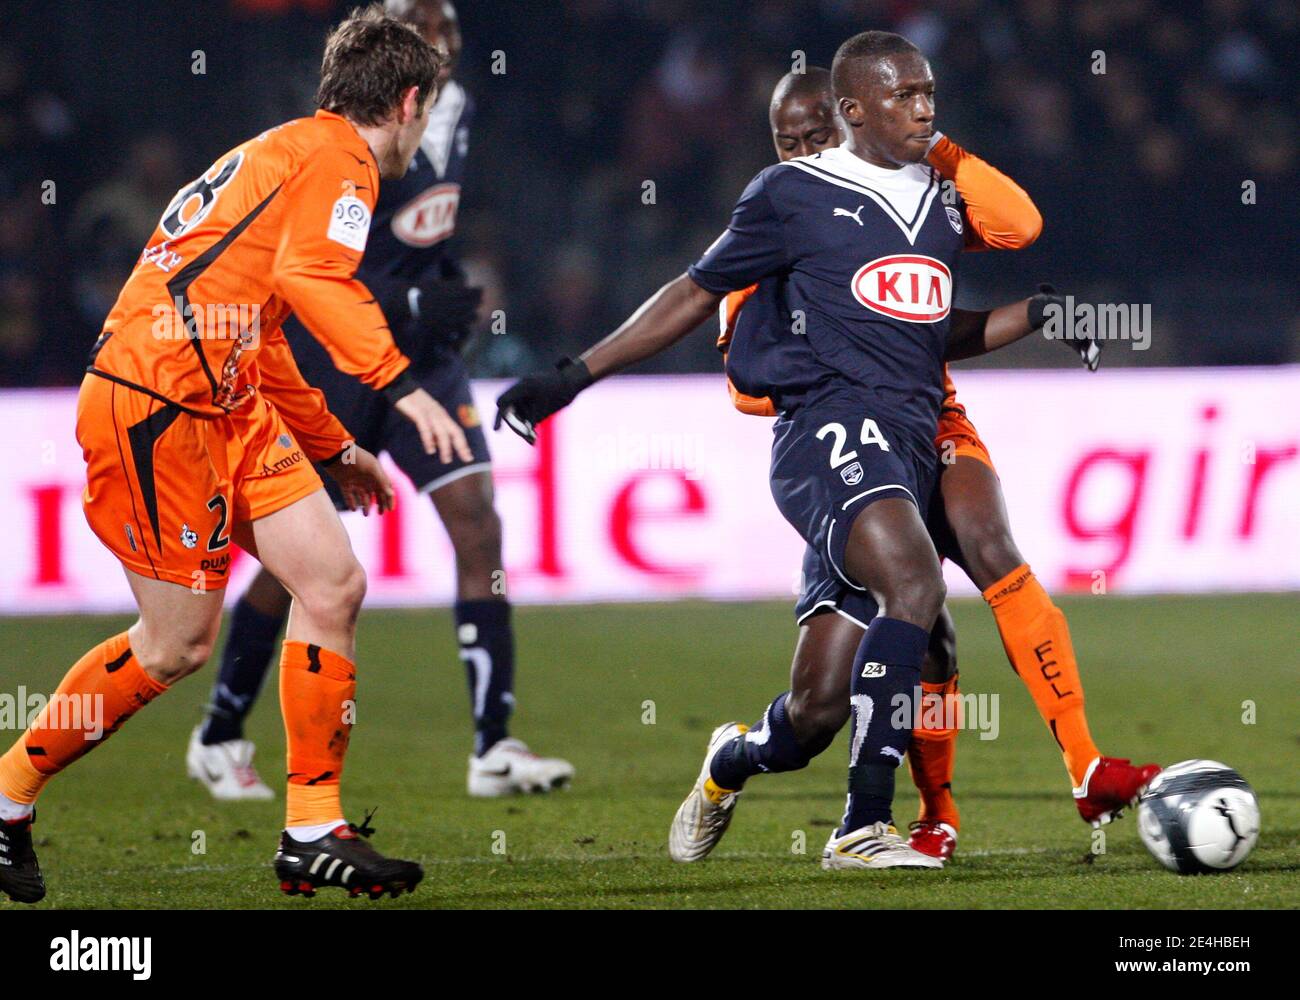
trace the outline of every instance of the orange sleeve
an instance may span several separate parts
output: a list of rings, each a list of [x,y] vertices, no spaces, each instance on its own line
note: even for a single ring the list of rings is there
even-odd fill
[[[966,151],[948,137],[942,136],[928,154],[929,161],[945,179],[951,180],[966,205],[967,249],[1020,249],[1031,245],[1041,234],[1043,219],[1027,193],[1011,179],[978,157]]]
[[[290,428],[309,459],[318,462],[336,456],[352,440],[352,436],[342,424],[328,409],[323,393],[306,382],[297,365],[282,330],[277,328],[263,339],[258,351],[260,388]]]
[[[378,180],[372,168],[346,150],[326,144],[311,153],[300,170],[284,184],[285,216],[274,264],[274,287],[312,335],[322,344],[339,370],[357,377],[374,389],[382,389],[394,382],[409,366],[409,360],[398,351],[387,323],[372,294],[354,276],[363,254],[377,194]]]
[[[733,337],[738,313],[745,303],[757,290],[757,283],[746,288],[730,292],[724,296],[719,305],[719,314],[720,330],[716,345],[719,350],[725,353]]]
[[[719,305],[720,332],[716,344],[717,348],[723,353],[723,362],[725,367],[728,349],[734,335],[737,317],[741,309],[759,286],[755,284],[743,289],[733,291],[724,296]],[[740,392],[727,377],[727,384],[734,406],[743,413],[761,416],[776,416],[776,409],[770,397],[753,397]]]

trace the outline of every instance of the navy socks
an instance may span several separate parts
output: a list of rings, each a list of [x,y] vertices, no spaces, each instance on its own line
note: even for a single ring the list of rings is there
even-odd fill
[[[507,735],[507,722],[513,709],[514,639],[510,621],[511,605],[503,600],[486,599],[456,602],[454,613],[461,660],[465,663],[475,729],[475,755],[480,756]]]
[[[891,822],[895,772],[908,750],[915,713],[911,700],[920,683],[920,669],[928,644],[929,632],[915,624],[879,616],[871,622],[855,656],[849,700],[852,708],[848,799],[839,835],[879,821]],[[899,696],[905,699],[906,710],[900,710]]]
[[[818,753],[825,749],[825,745],[810,750],[801,747],[795,736],[786,711],[786,702],[790,692],[784,692],[771,703],[761,720],[742,737],[732,740],[715,754],[710,769],[714,782],[724,789],[739,790],[750,776],[763,772],[775,773],[802,769]]]

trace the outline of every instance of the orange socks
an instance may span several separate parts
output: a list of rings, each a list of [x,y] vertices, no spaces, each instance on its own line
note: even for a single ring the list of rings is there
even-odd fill
[[[1040,714],[1049,727],[1062,751],[1067,769],[1075,786],[1081,786],[1088,765],[1101,754],[1090,736],[1084,709],[1084,694],[1065,616],[1052,602],[1027,565],[1022,565],[984,591],[983,596],[993,612],[1009,661],[1033,698]]]
[[[955,757],[957,727],[945,725],[958,719],[957,706],[953,703],[957,695],[957,675],[942,683],[922,682],[922,709],[915,723],[907,755],[912,778],[921,796],[920,821],[946,823],[956,830],[960,829],[959,814],[952,795],[951,786]]]
[[[17,803],[33,803],[49,779],[111,735],[137,711],[168,688],[145,673],[131,653],[127,632],[110,638],[85,654],[66,674],[55,693],[25,734],[0,758],[0,792]]]
[[[97,645],[74,665],[31,727],[0,759],[0,792],[16,803],[33,804],[48,779],[100,743],[167,687],[146,675],[132,654],[126,632]],[[327,650],[300,642],[285,642],[281,663],[281,697],[288,747],[287,826],[310,826],[339,820],[343,816],[339,796],[339,780],[355,711],[355,672],[352,662]]]
[[[286,827],[311,827],[340,820],[343,816],[339,791],[340,776],[355,714],[355,669],[352,661],[321,647],[297,641],[286,641],[283,645],[280,674],[280,694],[287,741],[288,782],[286,796]]]

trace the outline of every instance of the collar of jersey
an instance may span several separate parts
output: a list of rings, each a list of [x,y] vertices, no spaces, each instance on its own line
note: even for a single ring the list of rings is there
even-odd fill
[[[341,115],[322,109],[317,109],[314,116],[316,119],[333,121],[341,124],[358,148],[363,149],[371,164],[378,172],[378,164],[377,159],[366,141],[357,131],[355,126]]]
[[[801,170],[826,182],[866,196],[875,201],[898,226],[913,245],[928,213],[929,206],[939,188],[936,174],[928,164],[916,163],[894,170],[883,168],[867,162],[843,147],[836,147],[816,154],[787,161],[787,165]]]
[[[445,175],[457,127],[465,107],[467,96],[463,88],[452,78],[441,88],[430,113],[426,129],[421,138],[420,147],[440,178]]]

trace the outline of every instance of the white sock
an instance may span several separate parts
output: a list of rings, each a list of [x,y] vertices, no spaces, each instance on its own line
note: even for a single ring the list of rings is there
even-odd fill
[[[14,801],[0,792],[0,821],[12,821],[19,820],[29,817],[33,811],[33,805],[29,803],[22,803]]]
[[[286,827],[286,831],[296,841],[304,843],[316,840],[335,829],[341,825],[347,825],[343,817],[326,823],[306,826],[294,826]]]

